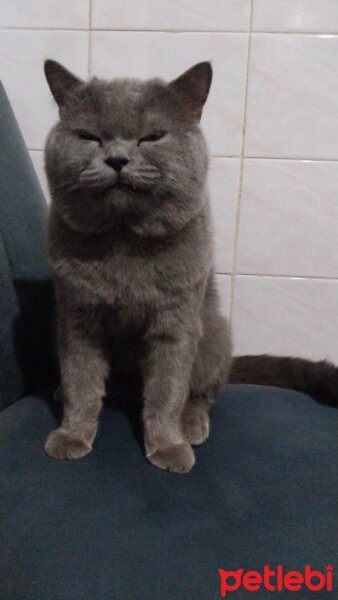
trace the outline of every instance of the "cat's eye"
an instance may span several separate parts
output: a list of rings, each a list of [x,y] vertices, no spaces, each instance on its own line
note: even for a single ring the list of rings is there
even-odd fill
[[[79,138],[84,140],[91,141],[95,141],[101,144],[101,140],[99,137],[92,133],[85,130],[79,129],[80,130],[76,130],[75,132]]]
[[[143,142],[154,142],[159,140],[164,137],[167,133],[167,132],[163,130],[159,130],[145,136],[139,139],[138,144],[142,143]]]

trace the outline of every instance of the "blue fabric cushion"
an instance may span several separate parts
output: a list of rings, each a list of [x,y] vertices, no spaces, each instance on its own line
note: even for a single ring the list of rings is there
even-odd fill
[[[21,338],[23,334],[22,327],[22,323],[17,296],[12,277],[11,269],[8,260],[2,237],[0,231],[0,408],[21,396],[25,387],[23,373],[18,363],[16,341],[18,333]]]
[[[55,405],[48,404],[49,393],[26,397],[2,412],[0,418],[1,495],[2,523],[1,529],[0,596],[2,600],[209,600],[219,598],[218,568],[233,569],[241,568],[262,570],[263,565],[282,565],[287,569],[303,569],[306,564],[323,571],[326,563],[333,562],[336,548],[334,532],[337,480],[334,458],[337,454],[337,420],[334,408],[317,404],[307,396],[290,391],[254,386],[228,386],[220,395],[218,404],[213,408],[212,433],[209,441],[196,450],[197,464],[189,475],[180,476],[158,470],[146,462],[126,415],[114,408],[106,408],[103,412],[94,452],[79,461],[59,462],[45,456],[43,445],[48,432],[56,425]],[[256,596],[271,599],[271,592],[262,591]],[[299,598],[312,597],[311,592],[299,592]],[[243,591],[232,597],[245,598]]]
[[[57,376],[53,339],[53,323],[54,293],[52,277],[47,255],[47,205],[42,192],[29,155],[14,115],[4,90],[0,82],[0,280],[0,406],[6,406],[26,393],[52,382]]]

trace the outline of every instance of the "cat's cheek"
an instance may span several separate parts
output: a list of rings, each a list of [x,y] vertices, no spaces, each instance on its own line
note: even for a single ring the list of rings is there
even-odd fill
[[[102,151],[99,147],[96,145],[89,147],[84,150],[86,151],[82,153],[82,159],[86,166],[90,167],[94,165],[98,167],[104,164],[104,159]],[[89,145],[93,144],[90,142],[89,141]],[[94,145],[95,143],[96,142],[93,142]]]
[[[162,153],[163,155],[163,148],[159,147],[159,145],[155,143],[156,144],[151,144],[147,144],[148,147],[142,147],[142,144],[139,148],[139,153],[137,157],[134,157],[141,163],[145,163],[156,167],[163,162]]]

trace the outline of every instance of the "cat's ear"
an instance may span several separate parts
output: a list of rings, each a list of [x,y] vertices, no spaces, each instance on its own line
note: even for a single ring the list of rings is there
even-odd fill
[[[66,102],[68,95],[78,86],[83,83],[81,80],[67,70],[67,69],[57,62],[52,60],[46,60],[44,64],[44,70],[47,81],[53,96],[60,108],[62,108]]]
[[[196,120],[200,120],[202,113],[203,107],[207,99],[212,79],[212,68],[210,62],[201,62],[192,67],[176,79],[168,84],[168,87],[173,94],[182,102]]]

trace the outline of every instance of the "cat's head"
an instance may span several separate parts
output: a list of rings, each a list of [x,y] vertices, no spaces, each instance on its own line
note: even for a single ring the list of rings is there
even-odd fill
[[[170,83],[157,79],[145,81],[133,79],[118,79],[107,81],[95,78],[88,82],[83,82],[56,62],[49,60],[45,64],[45,74],[52,93],[59,107],[60,120],[52,130],[47,140],[45,156],[47,173],[54,204],[72,226],[82,230],[100,231],[108,228],[115,216],[129,218],[141,232],[143,222],[167,223],[184,221],[198,209],[206,179],[208,160],[206,145],[199,124],[203,107],[208,95],[212,77],[211,65],[207,62],[199,63]]]

